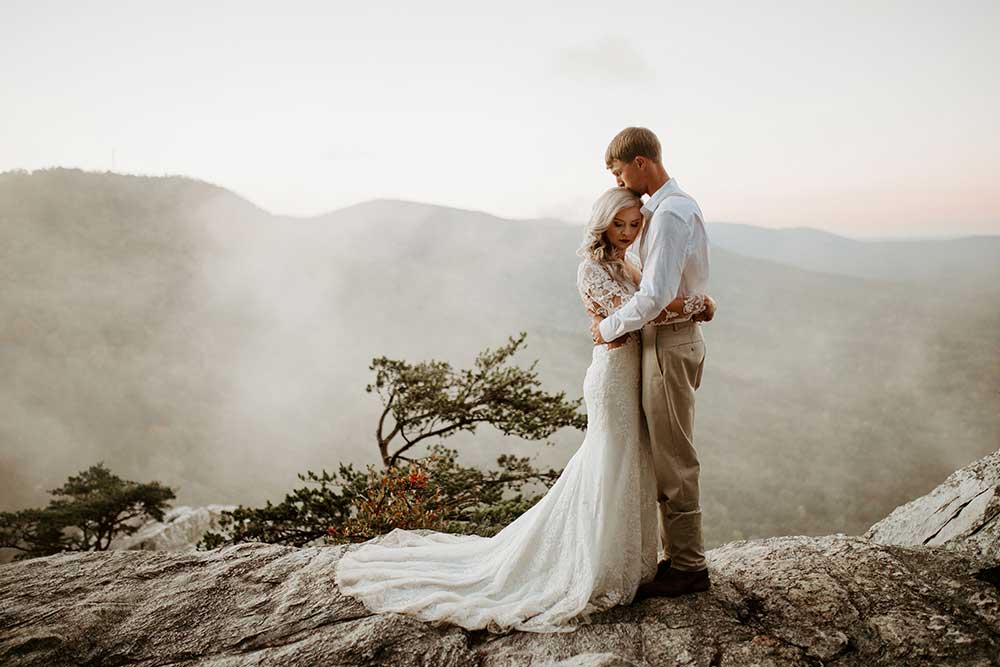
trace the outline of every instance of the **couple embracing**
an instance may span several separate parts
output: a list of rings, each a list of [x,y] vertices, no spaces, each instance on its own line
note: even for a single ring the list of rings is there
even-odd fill
[[[705,346],[699,323],[713,319],[716,304],[706,293],[709,271],[708,241],[700,208],[664,170],[659,139],[647,128],[628,127],[612,139],[604,160],[618,185],[597,198],[580,250],[577,289],[592,320],[593,355],[583,383],[589,425],[583,441],[549,491],[532,507],[492,537],[431,532],[423,535],[400,529],[344,553],[334,573],[341,592],[362,601],[370,611],[404,613],[434,624],[450,623],[472,630],[554,632],[572,631],[594,613],[648,596],[674,596],[708,590],[710,584],[703,544],[699,495],[699,463],[693,443],[694,393],[700,384],[705,360]]]

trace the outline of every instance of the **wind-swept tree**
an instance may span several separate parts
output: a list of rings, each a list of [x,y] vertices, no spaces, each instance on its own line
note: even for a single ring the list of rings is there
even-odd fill
[[[377,425],[376,437],[383,465],[395,466],[399,460],[412,460],[404,454],[420,443],[434,439],[443,439],[463,431],[474,432],[480,424],[489,424],[506,434],[533,440],[541,440],[567,425],[582,429],[586,427],[586,417],[577,411],[582,400],[566,401],[565,392],[548,393],[541,390],[535,369],[537,360],[526,369],[513,365],[509,361],[527,337],[523,331],[517,338],[510,337],[508,344],[495,350],[486,349],[477,356],[472,368],[455,371],[447,362],[433,361],[414,364],[382,357],[374,359],[370,369],[376,372],[375,382],[366,387],[366,391],[378,393],[384,407]]]
[[[69,478],[64,485],[48,492],[56,496],[45,509],[30,509],[13,512],[0,512],[0,546],[19,550],[14,559],[18,560],[66,551],[107,551],[112,540],[119,535],[131,535],[148,519],[162,520],[169,501],[175,497],[174,491],[158,482],[142,483],[120,479],[100,462],[87,470]]]
[[[524,490],[534,482],[549,487],[561,471],[536,469],[529,457],[499,455],[496,469],[485,470],[457,463],[458,451],[444,447],[439,441],[461,432],[475,432],[480,425],[489,424],[506,434],[539,441],[564,427],[586,428],[586,416],[578,410],[583,399],[567,400],[564,392],[550,393],[541,390],[534,363],[525,369],[510,362],[527,337],[523,332],[501,348],[481,352],[470,369],[455,370],[446,362],[432,361],[413,364],[384,357],[375,358],[370,367],[376,378],[366,389],[380,397],[383,408],[376,426],[376,442],[382,467],[369,466],[363,471],[342,463],[335,474],[308,472],[298,477],[315,485],[294,490],[279,505],[268,502],[264,508],[238,508],[220,516],[221,533],[207,533],[201,545],[210,549],[231,542],[253,540],[301,545],[327,535],[338,541],[361,541],[397,528],[424,528],[486,535],[494,533],[533,505],[541,495],[525,495]],[[428,452],[416,457],[418,444]]]

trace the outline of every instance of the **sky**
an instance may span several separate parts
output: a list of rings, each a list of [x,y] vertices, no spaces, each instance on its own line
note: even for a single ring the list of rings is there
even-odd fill
[[[662,140],[666,170],[698,201],[707,220],[780,227],[809,226],[859,238],[1000,234],[1000,134],[995,126],[1000,115],[1000,2],[634,2],[587,4],[555,2],[250,2],[65,2],[2,0],[0,18],[0,171],[58,166],[147,175],[181,174],[222,185],[274,214],[312,216],[374,198],[398,198],[477,210],[512,218],[552,217],[579,224],[588,218],[591,202],[613,183],[602,157],[613,134],[629,124],[652,128]]]

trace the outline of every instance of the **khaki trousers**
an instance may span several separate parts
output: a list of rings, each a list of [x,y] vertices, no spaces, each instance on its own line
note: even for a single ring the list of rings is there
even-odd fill
[[[642,329],[642,405],[650,437],[654,469],[657,485],[661,543],[665,556],[671,557],[671,565],[679,570],[693,571],[707,568],[702,534],[699,489],[700,466],[693,443],[695,404],[694,392],[700,386],[706,354],[705,344],[699,324],[690,320],[676,324],[655,326],[647,325]]]

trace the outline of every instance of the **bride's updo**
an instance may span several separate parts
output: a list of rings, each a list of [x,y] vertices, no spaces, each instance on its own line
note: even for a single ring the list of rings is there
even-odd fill
[[[607,239],[605,232],[612,223],[618,212],[624,209],[643,206],[641,198],[625,187],[613,187],[602,194],[594,203],[590,220],[585,229],[582,245],[577,252],[578,256],[591,259],[603,265],[616,280],[623,284],[631,284],[624,261],[614,256],[615,248]]]

